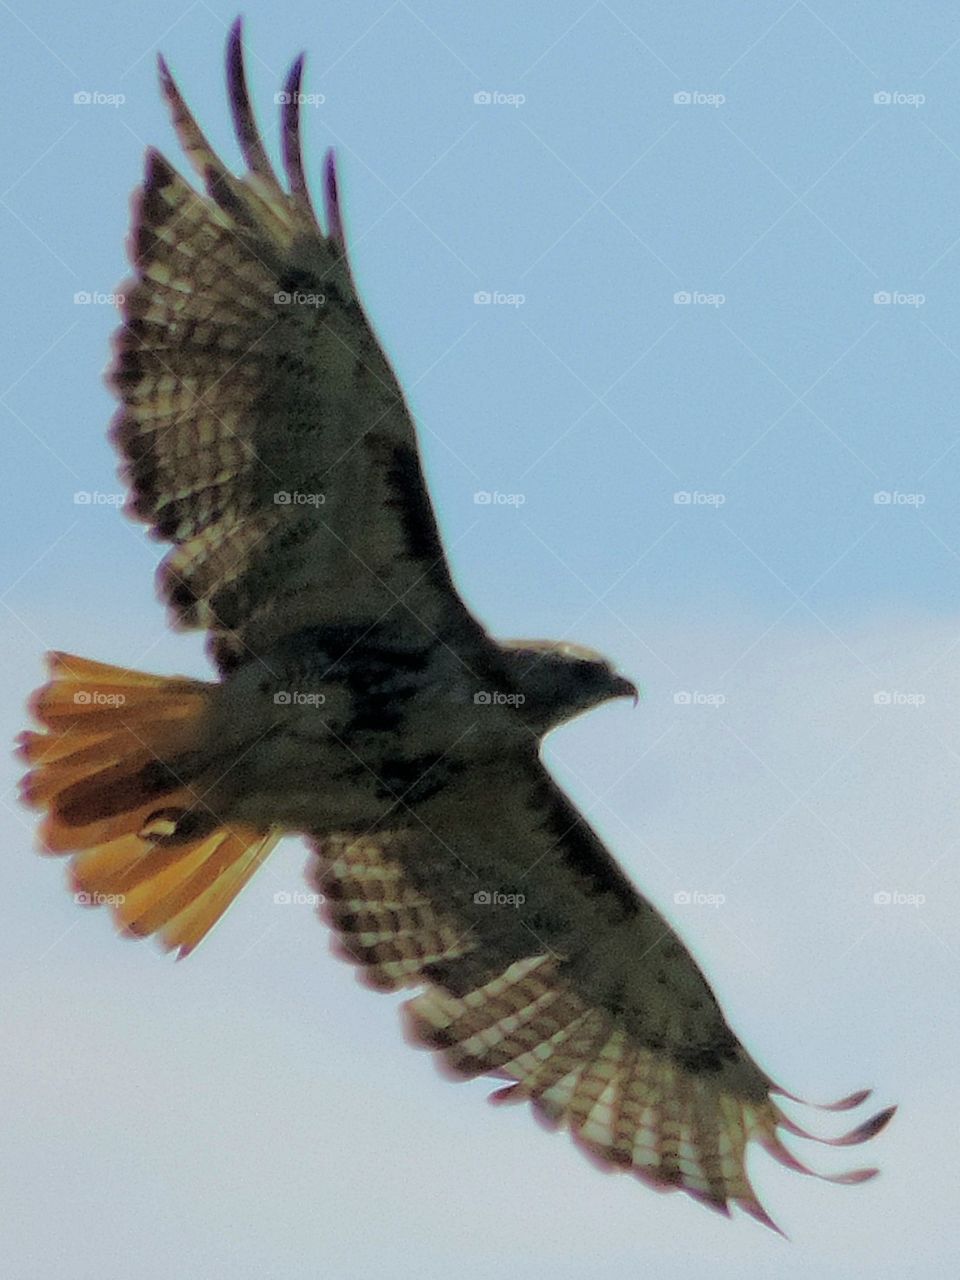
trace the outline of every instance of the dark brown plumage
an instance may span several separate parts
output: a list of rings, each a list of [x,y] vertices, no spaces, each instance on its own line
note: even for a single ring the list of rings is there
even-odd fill
[[[461,1076],[501,1076],[500,1099],[530,1102],[606,1165],[629,1170],[658,1188],[678,1187],[725,1213],[733,1203],[769,1223],[746,1177],[745,1150],[751,1138],[798,1170],[778,1131],[801,1132],[772,1099],[778,1089],[735,1037],[696,962],[546,772],[538,754],[542,735],[575,714],[637,690],[599,655],[565,643],[492,640],[463,603],[451,579],[402,392],[362,311],[348,266],[333,157],[324,167],[324,229],[311,207],[300,150],[300,58],[287,80],[282,109],[283,185],[272,168],[251,110],[237,22],[228,43],[227,75],[235,128],[248,172],[234,177],[207,143],[162,61],[161,80],[181,142],[207,193],[199,194],[152,150],[135,201],[129,285],[110,379],[121,403],[112,430],[130,493],[129,512],[171,547],[160,568],[159,588],[177,626],[208,630],[219,683],[150,676],[58,654],[32,708],[43,731],[24,735],[25,800],[46,813],[41,835],[48,851],[73,853],[74,884],[94,902],[107,900],[127,931],[158,936],[185,955],[203,938],[285,831],[306,833],[317,855],[314,878],[343,953],[377,989],[419,988],[406,1007],[408,1034]],[[890,1117],[886,1110],[838,1142],[870,1138]],[[859,1182],[873,1169],[833,1179]]]

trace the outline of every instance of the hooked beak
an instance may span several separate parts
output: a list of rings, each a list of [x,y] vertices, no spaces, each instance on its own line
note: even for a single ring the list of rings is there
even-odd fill
[[[613,685],[613,697],[626,697],[628,696],[632,698],[634,707],[638,704],[640,697],[637,687],[629,680],[621,676],[617,676]]]

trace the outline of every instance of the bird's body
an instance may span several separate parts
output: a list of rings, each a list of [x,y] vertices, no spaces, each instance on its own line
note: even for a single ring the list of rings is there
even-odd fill
[[[32,708],[43,729],[23,736],[26,801],[47,812],[40,835],[48,851],[72,853],[74,884],[93,901],[110,900],[123,928],[188,953],[206,934],[285,832],[304,834],[316,853],[311,873],[343,953],[375,988],[418,988],[406,1007],[409,1034],[462,1076],[497,1075],[507,1082],[498,1097],[530,1101],[608,1166],[628,1169],[659,1188],[679,1187],[723,1212],[734,1202],[768,1223],[745,1173],[746,1144],[754,1138],[785,1164],[802,1169],[777,1132],[802,1133],[771,1098],[778,1089],[733,1034],[701,970],[666,921],[640,894],[541,762],[543,735],[577,714],[637,691],[602,656],[564,642],[494,640],[473,616],[453,584],[419,462],[415,430],[396,379],[364,316],[349,269],[332,158],[324,172],[325,231],[311,208],[299,147],[300,60],[282,93],[284,188],[269,163],[250,109],[237,24],[228,47],[228,86],[247,174],[231,175],[203,136],[163,64],[161,78],[181,141],[207,191],[201,196],[152,150],[135,206],[131,251],[136,276],[125,293],[111,379],[121,403],[112,431],[130,490],[130,512],[172,547],[159,568],[159,588],[178,627],[207,629],[218,682],[154,676],[58,654]],[[837,1142],[862,1141],[883,1127],[889,1109]]]
[[[285,639],[260,662],[241,665],[214,688],[206,733],[211,748],[229,768],[210,807],[236,822],[269,820],[290,830],[364,831],[397,813],[399,796],[411,808],[467,770],[530,748],[531,733],[522,716],[524,697],[490,641],[469,655],[470,665],[451,646],[431,642],[412,647],[383,624],[308,629]],[[490,691],[490,702],[476,701]]]

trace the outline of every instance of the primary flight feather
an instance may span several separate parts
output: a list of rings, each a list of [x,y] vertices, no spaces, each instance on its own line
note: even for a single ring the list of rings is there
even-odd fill
[[[746,1177],[746,1145],[754,1138],[783,1163],[808,1173],[782,1142],[780,1130],[808,1137],[773,1101],[777,1088],[734,1036],[701,970],[667,923],[638,892],[540,761],[543,735],[581,711],[637,690],[598,654],[567,643],[493,640],[469,611],[453,585],[421,468],[415,430],[399,386],[360,305],[348,263],[333,153],[324,162],[322,227],[312,208],[300,152],[301,57],[281,94],[283,180],[270,164],[250,107],[238,21],[227,43],[227,88],[247,173],[232,175],[203,135],[161,59],[161,82],[180,140],[206,192],[202,195],[151,149],[136,200],[130,248],[135,277],[126,287],[110,380],[121,402],[112,429],[135,516],[171,547],[159,569],[159,588],[177,627],[206,629],[219,682],[147,675],[57,653],[31,707],[42,729],[22,735],[25,800],[45,812],[40,838],[47,852],[72,854],[73,885],[93,903],[108,901],[123,928],[188,954],[209,931],[284,833],[304,833],[316,853],[312,875],[342,952],[376,989],[418,988],[405,1007],[408,1034],[461,1076],[495,1075],[506,1082],[494,1099],[531,1102],[544,1119],[567,1127],[594,1157],[663,1189],[679,1188],[725,1213],[733,1203],[773,1226]],[[832,1144],[847,1145],[872,1137],[893,1113],[888,1108]],[[861,1181],[876,1171],[863,1169],[832,1180]],[[863,1092],[832,1106],[841,1111],[861,1104]]]

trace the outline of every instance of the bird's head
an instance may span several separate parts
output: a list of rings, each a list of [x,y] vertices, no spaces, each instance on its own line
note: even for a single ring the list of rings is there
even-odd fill
[[[521,715],[537,733],[543,734],[581,713],[614,698],[631,697],[635,705],[640,696],[635,685],[617,671],[604,656],[593,650],[572,643],[542,640],[507,640],[499,643],[514,684],[523,695],[524,701],[518,708]]]

